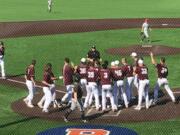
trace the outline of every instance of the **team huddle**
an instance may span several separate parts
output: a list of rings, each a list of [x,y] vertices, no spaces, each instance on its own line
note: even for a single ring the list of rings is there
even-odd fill
[[[87,58],[81,58],[79,66],[72,65],[69,58],[64,58],[64,65],[62,71],[62,76],[55,77],[52,71],[52,65],[49,63],[46,64],[44,69],[43,80],[42,82],[44,95],[40,101],[36,104],[41,108],[42,108],[42,112],[48,113],[50,111],[48,109],[52,103],[54,108],[61,107],[65,104],[71,107],[66,111],[64,116],[64,120],[68,121],[67,119],[69,115],[77,106],[80,108],[82,120],[86,121],[85,120],[84,110],[88,109],[92,106],[95,105],[96,110],[104,112],[108,111],[108,107],[110,106],[112,111],[115,112],[121,107],[128,108],[135,97],[133,96],[134,90],[134,86],[137,90],[136,92],[138,95],[138,104],[134,109],[138,111],[142,109],[142,103],[144,98],[145,104],[145,108],[148,109],[153,104],[155,105],[158,101],[158,92],[161,86],[164,86],[165,89],[173,102],[176,103],[175,97],[172,91],[169,87],[167,78],[168,74],[168,68],[165,62],[165,58],[163,56],[158,64],[154,58],[153,53],[150,53],[151,60],[157,71],[158,78],[157,83],[154,89],[154,98],[152,99],[149,98],[149,86],[148,67],[144,63],[143,57],[138,57],[137,52],[132,52],[131,56],[134,62],[134,63],[129,64],[126,58],[122,58],[121,61],[117,60],[110,63],[106,60],[102,62],[100,57],[100,53],[96,49],[94,45],[89,52]],[[24,100],[28,107],[33,108],[34,106],[32,102],[34,96],[35,88],[35,65],[37,61],[33,60],[30,66],[27,67],[25,77],[27,86],[29,90],[29,94]],[[56,97],[55,80],[62,79],[66,88],[66,94],[62,97],[61,102],[57,103]],[[84,102],[82,101],[83,93],[87,93],[86,94]]]

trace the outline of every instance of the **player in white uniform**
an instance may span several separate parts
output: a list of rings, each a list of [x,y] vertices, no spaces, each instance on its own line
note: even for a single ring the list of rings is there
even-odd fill
[[[148,42],[150,42],[149,35],[149,29],[151,32],[151,29],[148,22],[148,19],[145,19],[144,23],[142,24],[141,33],[141,43],[142,41],[143,43],[146,38]]]
[[[33,96],[34,98],[35,88],[35,68],[36,60],[32,60],[32,63],[26,68],[26,72],[25,76],[26,84],[27,87],[29,92],[28,95],[23,101],[26,103],[27,107],[32,108],[35,106],[32,104]]]
[[[0,61],[1,73],[2,79],[5,79],[6,78],[5,75],[4,60],[4,53],[5,51],[4,44],[1,40],[0,42]]]
[[[52,10],[52,4],[53,4],[52,0],[48,0],[48,11],[51,12]]]

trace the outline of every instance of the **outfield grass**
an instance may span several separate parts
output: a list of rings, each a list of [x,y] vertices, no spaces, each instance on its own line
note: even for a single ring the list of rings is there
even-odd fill
[[[1,0],[0,9],[1,9],[0,16],[0,22],[5,21],[14,21],[37,20],[46,20],[69,19],[78,19],[111,18],[129,18],[160,17],[180,17],[180,10],[179,6],[180,2],[179,0],[165,0],[148,0],[150,1],[144,0],[54,0],[53,12],[49,14],[47,11],[47,0],[31,0],[27,1],[23,0]]]
[[[0,134],[5,135],[24,135],[28,133],[30,135],[36,134],[47,129],[57,127],[68,125],[73,125],[78,123],[70,123],[66,124],[63,122],[58,122],[43,120],[37,118],[33,119],[25,120],[26,118],[17,114],[12,111],[10,107],[12,102],[26,95],[26,91],[22,89],[19,89],[6,86],[0,85],[0,100],[1,98],[0,107],[0,114],[1,112],[0,119]],[[116,126],[119,126],[129,128],[134,130],[141,135],[178,135],[180,131],[179,124],[180,126],[180,119],[173,119],[175,120],[170,120],[159,122],[151,122],[135,123],[121,124],[121,122],[117,123]]]
[[[118,59],[120,60],[123,56],[118,56],[110,55],[105,52],[106,49],[114,47],[124,47],[139,43],[138,37],[139,29],[131,29],[129,30],[121,30],[103,31],[97,32],[69,34],[48,36],[42,36],[21,38],[11,39],[5,39],[6,47],[6,55],[5,60],[6,72],[9,74],[15,74],[15,75],[24,73],[25,68],[31,61],[31,59],[37,59],[36,71],[37,75],[37,80],[41,80],[43,72],[43,65],[50,61],[53,65],[55,75],[58,76],[60,75],[62,70],[64,57],[69,57],[75,64],[79,64],[80,58],[85,57],[90,47],[95,44],[100,51],[104,61],[106,59],[110,61]],[[152,43],[154,44],[167,45],[173,47],[178,47],[180,40],[178,36],[180,33],[180,29],[154,29],[152,32],[152,40],[157,41]],[[180,55],[166,56],[167,62],[169,69],[169,80],[172,87],[179,87],[180,85],[178,80],[180,77],[180,72],[179,67],[180,61],[177,61]],[[154,68],[150,63],[150,58],[145,56],[145,63],[148,64],[151,83],[151,85],[154,85],[156,78],[156,72]]]

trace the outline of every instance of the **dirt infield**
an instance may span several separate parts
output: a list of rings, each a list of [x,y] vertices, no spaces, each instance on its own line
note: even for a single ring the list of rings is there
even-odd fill
[[[154,106],[153,106],[148,110],[144,109],[140,111],[136,111],[135,112],[134,107],[137,103],[135,99],[132,105],[127,109],[123,108],[119,108],[118,112],[111,112],[111,111],[104,113],[95,111],[94,107],[86,111],[86,115],[87,117],[90,121],[90,123],[103,123],[130,122],[136,122],[153,121],[157,121],[176,118],[180,116],[180,104],[174,104],[171,102],[169,97],[165,94],[164,95],[161,93],[162,96],[160,101],[159,101],[158,105]],[[37,102],[39,101],[43,94],[42,93],[42,88],[40,83],[37,83],[37,91],[33,103],[35,106],[35,108],[31,109],[27,107],[23,101],[23,97],[17,101],[13,102],[11,106],[14,112],[18,113],[24,116],[31,117],[35,117],[45,119],[59,121],[63,121],[62,116],[64,112],[68,108],[63,108],[55,109],[51,106],[49,114],[44,114],[41,109],[36,106]],[[23,78],[19,77],[10,77],[5,80],[0,80],[0,83],[2,83],[9,86],[14,87],[26,89],[25,83]],[[57,86],[57,99],[61,99],[65,92],[65,88],[61,86]],[[76,122],[80,119],[80,112],[78,111],[74,111],[70,117],[70,120]],[[180,88],[174,90],[174,93],[178,101],[180,101]],[[134,92],[134,96],[137,96],[136,92]],[[83,94],[86,95],[86,93]]]
[[[0,38],[4,38],[21,37],[29,36],[48,35],[56,34],[71,33],[85,32],[96,31],[107,30],[120,29],[137,28],[141,28],[142,23],[144,19],[135,18],[137,19],[101,19],[81,20],[64,20],[44,21],[39,21],[19,22],[1,22],[0,25]],[[150,23],[152,28],[180,28],[180,18],[151,18],[150,17],[149,22]]]
[[[95,20],[76,20],[54,21],[44,21],[24,22],[0,23],[0,38],[5,38],[24,37],[29,36],[48,35],[66,33],[70,33],[85,32],[105,30],[120,29],[136,28],[140,28],[142,23],[144,19],[99,19]],[[127,109],[120,108],[118,112],[110,112],[110,111],[106,113],[96,112],[93,108],[86,111],[86,114],[91,123],[105,123],[128,122],[136,122],[153,121],[157,121],[176,118],[180,116],[180,104],[173,104],[165,94],[161,99],[157,106],[153,106],[148,110],[144,109],[140,111],[134,111],[134,105]],[[51,120],[62,121],[62,115],[64,112],[65,108],[57,109],[50,108],[50,114],[43,114],[37,106],[33,109],[27,108],[24,103],[23,98],[11,104],[12,108],[15,112],[28,117],[33,116],[40,118]],[[121,48],[113,48],[106,51],[111,54],[122,55],[129,55],[132,51],[136,51],[138,54],[145,55],[149,54],[150,51],[154,52],[156,56],[157,55],[176,54],[180,52],[179,48],[169,48],[166,46],[161,46],[143,47],[135,44],[134,48],[123,48],[123,52]],[[180,18],[173,18],[175,19],[165,18],[167,19],[161,18],[157,19],[153,18],[155,19],[150,19],[150,23],[152,28],[180,28]],[[7,85],[13,87],[21,88],[26,89],[23,77],[14,76],[10,76],[5,80],[0,80],[0,84]],[[35,96],[34,104],[35,106],[40,99],[42,95],[42,88],[40,84],[41,83],[37,83],[37,92]],[[57,97],[60,98],[64,95],[66,89],[62,86],[57,86]],[[79,120],[79,112],[77,111],[71,115],[70,119],[73,121]],[[175,95],[179,102],[180,99],[180,89],[175,89]],[[133,102],[136,104],[137,100]]]
[[[107,49],[106,52],[109,54],[116,55],[127,56],[125,55],[129,56],[132,52],[135,52],[139,55],[149,55],[151,51],[152,52],[156,55],[173,55],[180,54],[180,48],[176,48],[170,47],[163,45],[131,45],[130,47],[114,48]]]

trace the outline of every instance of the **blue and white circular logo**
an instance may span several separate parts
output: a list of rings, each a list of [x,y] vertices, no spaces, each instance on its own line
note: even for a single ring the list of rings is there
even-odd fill
[[[121,127],[111,126],[92,125],[77,125],[75,126],[68,126],[56,128],[51,129],[44,131],[40,133],[37,134],[39,135],[136,135],[138,134],[134,131],[130,129]]]

